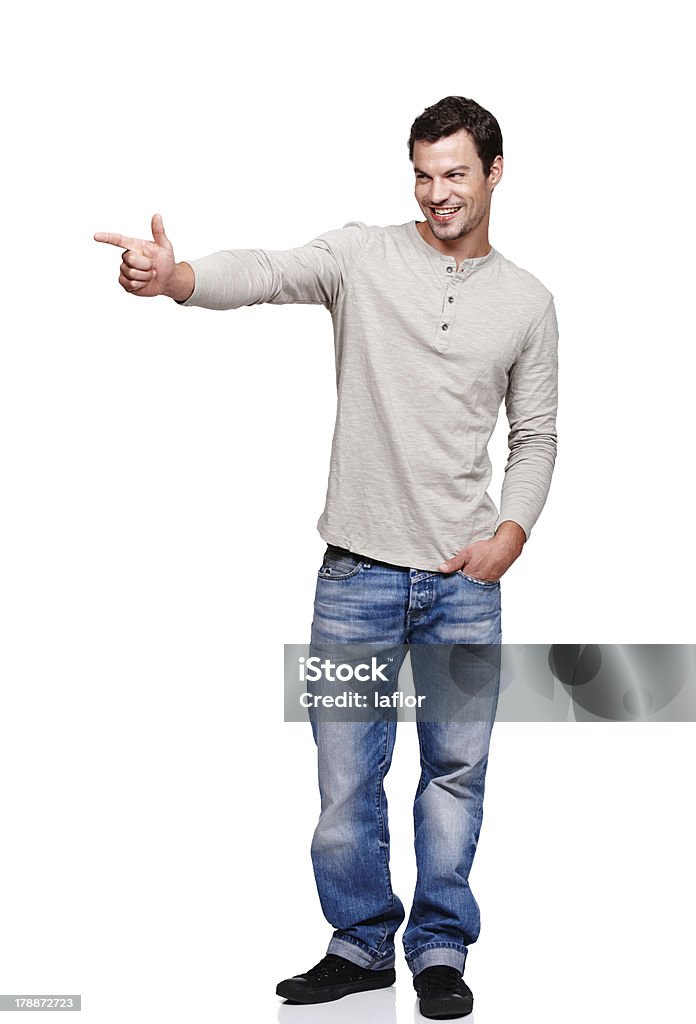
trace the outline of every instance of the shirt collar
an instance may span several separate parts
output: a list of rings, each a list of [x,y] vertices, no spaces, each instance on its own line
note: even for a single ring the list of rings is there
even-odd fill
[[[411,220],[407,224],[409,234],[413,240],[415,245],[422,251],[438,262],[449,263],[456,266],[456,260],[454,257],[441,252],[429,244],[421,235],[416,225],[416,220]],[[475,269],[486,264],[491,261],[498,255],[497,251],[492,246],[490,250],[485,256],[468,258],[460,261],[460,268]]]

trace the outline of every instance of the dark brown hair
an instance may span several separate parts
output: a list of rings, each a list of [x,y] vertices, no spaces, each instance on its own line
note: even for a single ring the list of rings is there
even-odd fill
[[[464,129],[469,133],[472,138],[483,167],[484,175],[488,177],[495,156],[503,154],[502,134],[496,118],[472,99],[459,96],[449,96],[428,107],[413,122],[408,142],[409,158],[413,162],[414,142],[419,141],[433,142]]]

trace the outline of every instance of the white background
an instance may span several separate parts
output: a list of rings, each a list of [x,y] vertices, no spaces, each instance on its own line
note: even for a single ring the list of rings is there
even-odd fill
[[[218,313],[129,296],[116,284],[120,251],[91,241],[98,229],[146,236],[152,213],[159,211],[180,260],[228,247],[288,248],[353,219],[384,225],[418,217],[406,147],[411,122],[426,106],[451,93],[472,96],[497,115],[504,135],[505,174],[495,194],[490,240],[502,253],[540,278],[555,295],[561,333],[559,455],[551,495],[524,555],[504,579],[504,632],[509,642],[693,642],[693,403],[691,111],[685,8],[680,3],[484,4],[352,3],[143,3],[31,3],[13,11],[3,28],[3,330],[0,387],[1,480],[0,993],[81,993],[89,1022],[413,1020],[415,1001],[402,960],[396,989],[309,1010],[279,1006],[274,984],[320,959],[330,935],[315,894],[308,849],[319,806],[310,729],[282,723],[282,644],[306,642],[321,544],[314,526],[323,505],[334,408],[331,321],[323,307],[261,307]],[[478,1022],[687,1021],[693,1011],[693,725],[501,725],[494,732],[480,848],[471,879],[484,924],[466,965]],[[403,726],[389,780],[395,887],[407,904],[414,880],[410,805],[418,774],[414,729]],[[505,452],[504,421],[492,445],[497,500]]]

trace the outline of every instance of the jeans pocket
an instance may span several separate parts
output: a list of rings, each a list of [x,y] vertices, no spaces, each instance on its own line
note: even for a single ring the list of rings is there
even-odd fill
[[[494,581],[478,579],[468,575],[461,570],[457,570],[458,573],[462,578],[471,583],[481,587],[489,587],[491,588],[500,586],[500,581]]]
[[[318,575],[320,579],[337,581],[349,579],[358,574],[364,564],[361,558],[357,555],[342,549],[329,545],[326,550]]]

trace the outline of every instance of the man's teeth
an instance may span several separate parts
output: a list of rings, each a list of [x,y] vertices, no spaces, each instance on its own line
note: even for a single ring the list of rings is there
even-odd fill
[[[448,215],[454,213],[459,207],[454,207],[452,208],[436,208],[438,209],[433,208],[433,212],[437,215]]]

